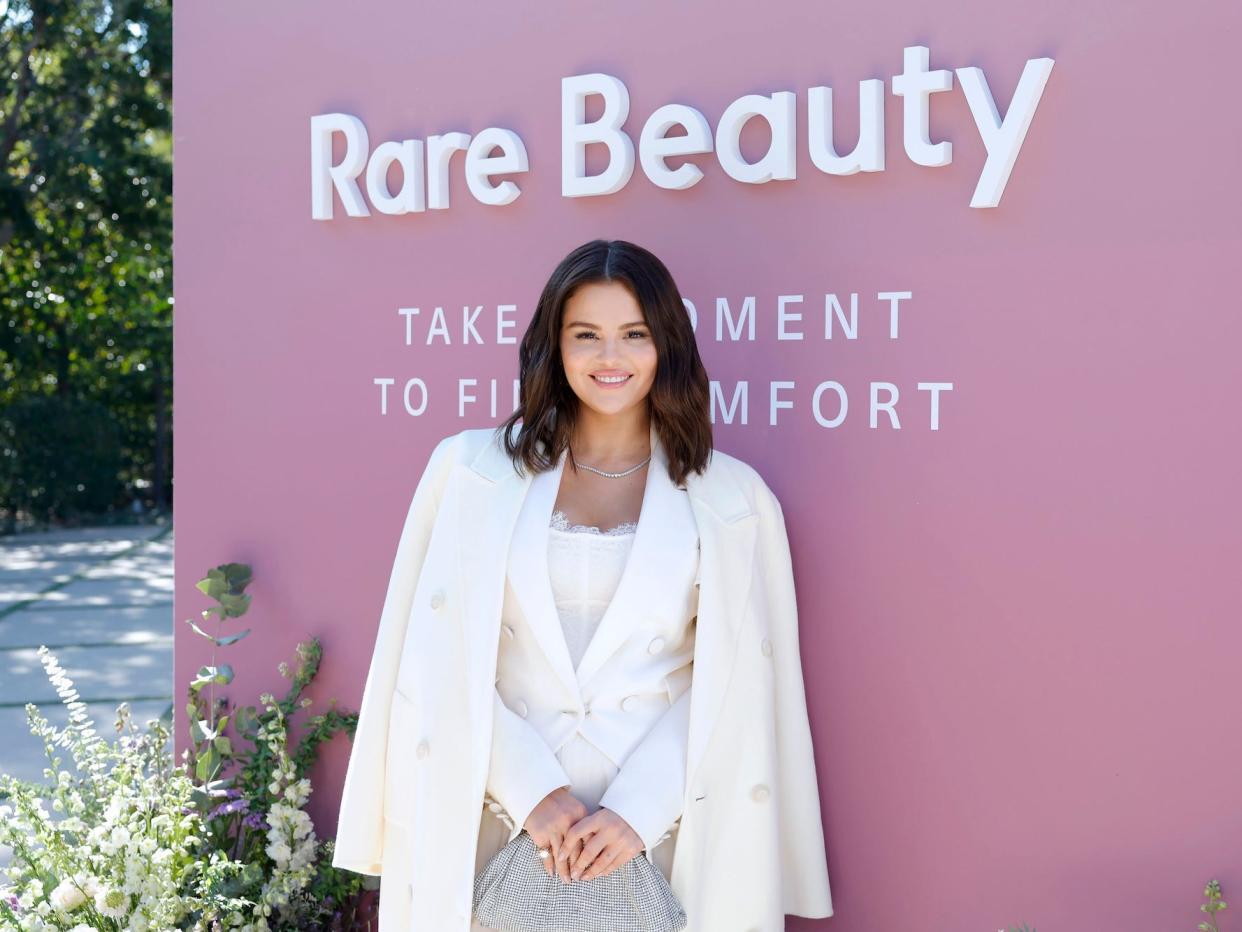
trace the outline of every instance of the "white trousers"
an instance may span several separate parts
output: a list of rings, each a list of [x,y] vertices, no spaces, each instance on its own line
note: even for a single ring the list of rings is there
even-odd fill
[[[592,744],[580,735],[573,735],[555,755],[571,780],[570,793],[586,807],[588,814],[598,811],[599,802],[618,770],[615,764]],[[677,829],[673,826],[670,837],[651,850],[650,859],[660,870],[666,879],[670,879],[674,848],[677,838]],[[497,932],[490,927],[481,925],[474,919],[471,926],[471,932]],[[647,856],[641,851],[637,857]]]

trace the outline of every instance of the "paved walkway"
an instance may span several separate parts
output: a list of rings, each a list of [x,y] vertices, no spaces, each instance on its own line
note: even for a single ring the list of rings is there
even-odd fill
[[[29,732],[25,704],[33,701],[54,726],[63,727],[69,718],[39,659],[37,648],[46,644],[70,677],[101,736],[114,735],[115,707],[129,700],[136,725],[159,716],[171,721],[173,696],[173,535],[171,525],[141,525],[128,527],[75,529],[0,538],[0,772],[43,782],[42,769],[49,765],[42,743]],[[73,770],[67,749],[57,748],[64,769]],[[0,868],[8,863],[9,852],[0,847]]]

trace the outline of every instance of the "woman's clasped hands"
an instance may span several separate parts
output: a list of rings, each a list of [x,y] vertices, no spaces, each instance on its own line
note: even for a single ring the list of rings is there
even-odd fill
[[[603,807],[588,815],[585,805],[571,794],[567,787],[559,787],[544,797],[531,812],[523,826],[539,848],[551,848],[552,856],[542,860],[546,871],[566,882],[592,879],[612,872],[643,850],[643,841],[626,820],[613,811]]]

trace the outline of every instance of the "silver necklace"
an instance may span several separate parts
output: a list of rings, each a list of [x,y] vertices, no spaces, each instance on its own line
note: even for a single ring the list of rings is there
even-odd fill
[[[623,471],[617,472],[607,472],[585,464],[578,463],[575,457],[574,459],[575,465],[605,477],[612,478],[620,478],[632,473],[644,466],[651,458],[650,453],[648,457],[638,464]],[[572,449],[570,449],[570,455],[573,459]]]

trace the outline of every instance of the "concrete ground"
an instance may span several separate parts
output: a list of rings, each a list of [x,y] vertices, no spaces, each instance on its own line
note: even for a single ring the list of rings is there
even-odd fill
[[[69,717],[39,659],[37,648],[45,644],[68,674],[101,736],[113,736],[116,705],[129,701],[137,728],[150,717],[171,720],[173,696],[173,536],[171,524],[112,528],[91,528],[24,534],[0,539],[0,771],[29,780],[46,781],[41,771],[50,764],[41,741],[30,733],[24,705],[33,701],[54,726],[63,727]],[[66,749],[56,748],[63,769],[74,771]],[[0,869],[9,861],[10,853],[0,846]]]

